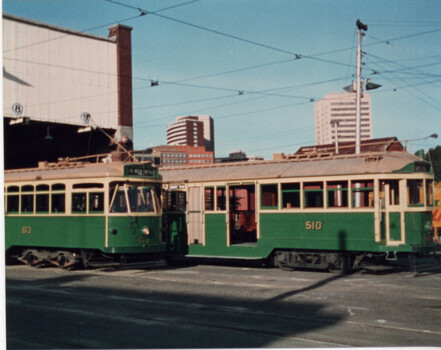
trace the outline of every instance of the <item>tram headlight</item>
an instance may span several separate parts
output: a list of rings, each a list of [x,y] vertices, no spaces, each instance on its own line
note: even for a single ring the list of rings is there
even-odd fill
[[[428,233],[433,233],[433,226],[432,221],[427,221],[424,226],[425,231]]]
[[[146,236],[149,236],[151,233],[150,229],[147,227],[146,227],[142,229],[142,233]]]

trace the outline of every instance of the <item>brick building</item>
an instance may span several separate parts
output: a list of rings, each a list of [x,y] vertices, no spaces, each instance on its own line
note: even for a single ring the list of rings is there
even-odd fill
[[[214,163],[214,152],[206,151],[205,147],[181,146],[167,145],[163,145],[150,148],[143,152],[139,151],[135,152],[136,157],[141,160],[150,160],[155,164],[161,166],[172,166],[195,165],[210,164]]]

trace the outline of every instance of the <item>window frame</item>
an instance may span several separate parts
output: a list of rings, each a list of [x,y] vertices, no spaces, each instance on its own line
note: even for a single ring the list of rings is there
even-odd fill
[[[349,193],[349,180],[326,180],[326,209],[350,209],[349,202],[350,204]],[[342,205],[335,205],[336,200],[334,198],[334,205],[330,206],[331,193],[333,194],[338,191],[342,191],[341,197]],[[336,186],[342,185],[342,188],[335,187],[335,188],[329,186],[337,185]]]
[[[357,210],[364,210],[368,209],[371,210],[375,209],[375,178],[365,178],[361,179],[356,179],[350,180],[350,208]],[[355,194],[360,192],[361,193],[367,193],[367,197],[369,202],[369,194],[372,193],[372,206],[366,205],[362,204],[363,200],[361,197],[360,201],[361,205],[356,207],[356,201]],[[371,184],[373,186],[359,187],[355,187],[357,183],[367,184]]]
[[[275,210],[279,209],[280,188],[279,183],[261,183],[260,186],[260,209],[263,210]],[[266,193],[275,194],[275,198],[272,198],[271,201],[273,205],[268,205],[264,204],[264,199],[265,201],[268,199],[264,198],[265,193]],[[264,187],[274,187],[275,191],[268,192],[264,191]]]
[[[308,209],[306,210],[315,209],[325,209],[325,200],[324,196],[325,192],[325,186],[324,181],[310,181],[306,182],[302,182],[303,201],[303,209]],[[312,194],[315,193],[321,193],[321,204],[320,206],[311,206],[307,205],[308,199],[308,194]],[[314,188],[307,188],[307,184],[313,185],[314,183],[314,186],[318,184],[320,186],[321,183],[321,188],[316,189]],[[320,197],[317,196],[317,198],[320,198]]]
[[[280,189],[281,205],[281,209],[283,210],[302,209],[302,182],[298,181],[300,182],[287,182],[281,183]],[[292,206],[292,200],[290,201],[289,202],[288,195],[293,193],[298,195],[298,206]],[[298,189],[294,188],[283,188],[288,186],[292,186],[294,185],[298,185]],[[286,207],[285,204],[285,198],[286,200]]]

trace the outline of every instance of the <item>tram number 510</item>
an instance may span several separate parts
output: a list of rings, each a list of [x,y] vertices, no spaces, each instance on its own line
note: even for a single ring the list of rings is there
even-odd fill
[[[320,221],[307,221],[306,220],[305,225],[306,230],[310,231],[313,230],[321,230],[322,228],[322,222]]]

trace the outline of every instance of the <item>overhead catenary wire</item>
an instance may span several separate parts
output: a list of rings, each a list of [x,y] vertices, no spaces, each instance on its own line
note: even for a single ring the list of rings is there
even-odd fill
[[[168,106],[178,105],[190,103],[195,103],[207,101],[213,101],[231,98],[237,100],[237,103],[243,103],[244,98],[240,96],[237,98],[239,89],[232,89],[230,94],[229,91],[225,91],[226,93],[224,96],[210,97],[198,99],[194,99],[194,96],[190,96],[191,100],[187,101],[179,101],[168,104],[157,105],[155,106],[137,107],[133,110],[139,110],[153,108],[160,108]],[[179,87],[179,83],[187,82],[193,80],[208,78],[224,74],[229,74],[241,71],[239,67],[237,70],[233,70],[216,73],[208,74],[201,74],[197,76],[175,81],[167,82],[159,81],[159,85],[162,86],[166,85],[171,86],[175,85]],[[193,88],[204,88],[216,90],[216,86],[211,85],[217,85],[208,83],[206,84],[190,84],[194,86],[187,86],[181,85],[185,90],[187,87],[191,94]],[[380,73],[385,74],[389,74],[396,83],[396,76],[400,75],[397,73],[393,73],[393,69],[386,67],[387,69],[392,70],[389,72],[385,71]],[[319,54],[316,56],[330,54],[340,51],[349,50],[350,48],[344,49],[339,49]],[[142,81],[151,82],[151,79],[139,77],[133,77],[134,80],[138,80]],[[269,96],[267,92],[264,96],[264,94],[260,93],[261,96],[257,96],[247,102],[252,101],[258,98],[263,98]],[[296,57],[289,57],[285,62],[293,62],[297,60]],[[255,65],[255,66],[245,67],[244,72],[248,69],[254,69],[254,67],[258,68],[261,65]],[[427,81],[426,82],[412,83],[414,85],[416,84],[421,85],[431,83]],[[273,89],[276,91],[282,91],[283,87]],[[405,82],[403,79],[400,85],[404,88]],[[351,64],[347,64],[348,70],[351,68]],[[376,90],[375,93],[381,93],[381,90]],[[404,69],[401,73],[405,74],[406,72]],[[375,64],[372,62],[368,62],[372,65]],[[140,87],[136,89],[141,89],[145,87]],[[247,94],[246,90],[240,90],[245,92]],[[261,67],[265,66],[265,64],[262,64]],[[219,88],[224,89],[220,85]],[[300,57],[305,59],[305,56]],[[418,75],[414,74],[415,78]],[[146,87],[151,87],[151,86],[146,85]],[[165,92],[169,91],[167,88]],[[271,63],[267,64],[271,66]],[[224,85],[230,85],[229,83]],[[155,90],[158,87],[154,87]],[[218,91],[224,91],[223,89]],[[380,42],[377,44],[381,44]]]
[[[252,40],[243,38],[238,36],[226,33],[189,22],[171,17],[160,14],[155,12],[151,12],[134,6],[125,4],[115,0],[103,0],[110,3],[134,9],[140,11],[145,11],[146,13],[154,15],[161,18],[175,22],[215,34],[226,37],[249,44],[274,51],[286,54],[293,56],[296,60],[306,58],[328,63],[345,66],[347,66],[347,64],[323,58],[319,58],[320,54],[314,55],[306,55],[265,44]]]
[[[439,111],[441,111],[441,108],[435,105],[434,103],[439,103],[439,101],[426,93],[423,91],[414,86],[410,87],[424,97],[419,96],[415,94],[410,94],[405,88],[404,90],[408,93],[414,98],[416,98],[426,104],[430,106]],[[394,84],[394,82],[390,77],[386,76],[383,77],[387,80],[392,84]],[[399,77],[395,77],[395,79],[398,79],[401,83],[404,80]],[[433,102],[428,101],[427,98],[433,101]]]
[[[158,13],[164,11],[192,3],[199,1],[200,0],[192,0],[187,2],[171,6],[152,12],[148,13],[140,11],[138,15],[116,20],[109,23],[91,27],[86,29],[80,30],[74,34],[80,34],[90,32],[94,30],[103,28],[107,27],[116,23],[121,23],[130,21],[139,18],[148,14]],[[6,53],[34,46],[61,39],[66,37],[72,35],[72,33],[66,33],[66,34],[49,39],[39,41],[18,47],[12,48],[13,49],[4,50],[3,53]]]

